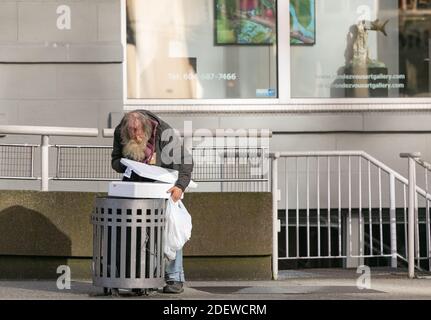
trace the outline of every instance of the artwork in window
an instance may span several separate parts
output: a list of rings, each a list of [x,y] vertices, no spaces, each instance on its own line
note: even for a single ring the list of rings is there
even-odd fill
[[[316,40],[315,31],[316,31],[315,12],[315,0],[290,0],[290,45],[314,45]]]
[[[271,45],[276,43],[276,0],[215,0],[215,45]]]

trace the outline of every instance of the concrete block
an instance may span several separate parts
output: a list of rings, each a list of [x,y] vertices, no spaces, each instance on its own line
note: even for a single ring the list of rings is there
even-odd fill
[[[123,108],[123,101],[121,100],[108,100],[106,101],[99,101],[99,124],[98,122],[99,129],[103,130],[105,128],[109,128],[111,125],[111,115],[118,112],[122,112]],[[110,142],[112,142],[112,139],[109,139]]]
[[[367,131],[423,131],[429,132],[430,130],[431,115],[427,112],[396,112],[392,113],[370,113],[364,114],[364,129]]]
[[[59,265],[71,265],[73,278],[89,278],[92,252],[92,227],[89,219],[92,210],[94,198],[103,194],[76,192],[1,191],[0,196],[0,276],[8,278],[57,278],[56,269]],[[189,279],[235,279],[239,280],[270,279],[271,275],[272,234],[272,204],[271,193],[194,193],[186,195],[184,202],[193,217],[193,227],[192,238],[185,247],[185,271]]]
[[[387,165],[393,167],[401,160],[407,167],[407,161],[400,158],[399,155],[402,152],[422,152],[424,159],[430,159],[429,146],[427,143],[427,135],[421,134],[408,135],[402,134],[369,134],[365,135],[355,134],[349,135],[341,135],[337,137],[337,144],[338,150],[363,150]]]
[[[95,193],[69,192],[2,191],[0,195],[0,254],[78,257],[92,256],[92,230],[89,219],[92,210]],[[262,256],[272,254],[272,198],[270,193],[188,193],[183,200],[193,219],[193,227],[192,238],[185,248],[185,256]]]
[[[336,150],[336,135],[330,134],[324,134],[326,135],[318,134],[291,134],[287,133],[285,134],[280,134],[274,135],[270,141],[271,152],[278,151],[306,151],[329,150]]]
[[[41,41],[80,42],[93,42],[97,41],[97,3],[90,1],[76,1],[66,0],[61,2],[31,2],[27,1],[18,3],[19,17],[19,41],[26,41],[30,42]],[[57,26],[57,20],[59,16],[56,9],[61,5],[66,5],[70,7],[71,11],[71,30],[60,30]]]
[[[42,43],[6,43],[0,44],[0,62],[11,62],[15,63],[24,62],[26,63],[31,62],[63,62],[67,60],[68,51],[67,47],[63,44],[51,43],[46,42]]]
[[[1,114],[3,114],[3,119],[5,126],[6,124],[13,125],[11,124],[16,124],[18,120],[18,103],[20,103],[16,100],[0,100],[0,106]]]
[[[272,197],[270,193],[186,193],[183,202],[192,216],[193,228],[191,239],[185,248],[184,255],[189,256],[259,256],[272,254]]]
[[[74,99],[122,99],[122,68],[121,64],[82,65],[64,65],[58,66],[57,74],[58,78],[58,91],[57,93],[59,98]]]
[[[215,128],[215,123],[217,123],[217,119],[215,116],[211,119],[215,119],[210,126],[206,127],[202,126],[202,122],[194,120],[194,118],[188,115],[187,116],[181,115],[183,116],[170,116],[164,113],[153,112],[163,120],[173,127],[179,130],[184,130],[184,121],[193,121],[193,130],[200,128]],[[112,112],[110,115],[110,126],[114,127],[119,124],[125,113],[135,110],[146,110],[145,106],[141,107],[137,106],[125,111]],[[195,122],[199,124],[197,128],[195,125]],[[210,121],[205,122],[208,124]]]
[[[270,256],[264,256],[260,257],[184,257],[184,269],[186,280],[202,281],[233,280],[271,280],[272,276],[272,272],[271,267],[272,261]]]
[[[114,62],[121,63],[123,54],[121,43],[87,43],[77,44],[50,42],[38,43],[12,43],[0,44],[0,62],[25,63],[29,62],[38,63],[42,62],[45,63],[51,62],[56,63],[81,62],[90,63],[88,62],[101,63]]]
[[[184,121],[192,121],[192,127],[194,131],[200,129],[215,129],[219,128],[219,116],[203,116],[184,114],[175,115],[164,113],[157,113],[161,118],[175,128],[182,130],[184,129]]]
[[[0,65],[0,99],[40,99],[47,98],[51,99],[56,97],[56,81],[57,77],[56,72],[56,67],[52,65]]]
[[[97,17],[98,25],[98,41],[112,41],[116,42],[121,43],[121,1],[112,1],[107,3],[98,3],[97,8],[98,19]]]
[[[104,62],[121,63],[123,59],[123,52],[121,44],[119,43],[110,43],[102,44],[98,43],[92,44],[71,44],[69,48],[68,57],[68,61],[75,62]]]
[[[184,257],[184,268],[186,281],[201,281],[234,280],[238,281],[242,280],[246,281],[259,280],[271,280],[272,275],[271,270],[271,257],[266,257]],[[0,256],[0,280],[14,280],[35,279],[39,280],[48,279],[57,279],[59,275],[56,271],[59,266],[66,265],[70,267],[72,280],[90,280],[92,276],[91,270],[92,258],[86,258],[41,257],[19,256]]]
[[[271,129],[272,131],[287,132],[309,132],[332,131],[342,131],[363,130],[363,119],[361,113],[344,113],[334,114],[309,113],[305,114],[281,114],[277,115],[271,114],[249,116],[239,115],[235,115],[223,117],[220,118],[220,128],[242,128]]]
[[[125,112],[121,111],[117,111],[119,112],[112,112],[110,113],[109,122],[109,128],[114,128],[120,123],[123,116],[124,116]]]
[[[56,98],[63,99],[122,99],[122,80],[121,76],[122,72],[121,64],[81,65],[38,65],[17,65],[0,65],[0,99],[52,99]]]
[[[46,256],[69,257],[92,257],[92,229],[89,218],[92,210],[93,200],[96,194],[92,193],[68,193],[21,191],[1,191],[0,196],[0,255]]]
[[[3,1],[0,5],[0,42],[9,41],[18,41],[18,28],[17,11],[18,13],[17,6],[17,1]]]
[[[99,115],[98,112],[98,101],[74,100],[65,100],[61,101],[55,100],[32,100],[28,101],[24,100],[19,102],[19,112],[20,116],[19,123],[23,125],[52,126],[77,127],[97,128]],[[85,114],[85,117],[81,116]]]
[[[51,257],[36,257],[14,256],[0,256],[0,280],[54,280],[58,278],[57,267],[66,265],[70,267],[72,280],[82,280],[86,279],[90,280],[92,276],[91,271],[91,264],[92,260],[89,258],[73,258]]]

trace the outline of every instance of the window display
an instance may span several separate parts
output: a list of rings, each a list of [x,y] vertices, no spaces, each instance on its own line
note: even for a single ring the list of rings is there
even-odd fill
[[[276,0],[126,0],[127,58],[127,99],[248,99],[277,98]]]
[[[291,98],[370,98],[431,97],[430,62],[431,0],[410,1],[406,0],[350,0],[346,1],[330,0],[316,1],[316,30],[319,41],[313,46],[291,46],[291,78],[296,80],[291,82]]]

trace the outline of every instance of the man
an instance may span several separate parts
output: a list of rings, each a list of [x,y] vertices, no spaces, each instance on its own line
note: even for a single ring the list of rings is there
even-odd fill
[[[181,199],[183,193],[190,181],[193,168],[193,163],[190,153],[182,147],[181,139],[168,124],[149,111],[143,110],[136,110],[126,114],[114,131],[113,149],[111,159],[112,168],[119,173],[125,173],[126,167],[120,162],[121,158],[125,158],[149,164],[154,164],[163,167],[178,170],[179,174],[174,186],[168,190],[172,198],[175,202]],[[167,284],[163,289],[163,293],[179,293],[183,292],[183,283],[185,282],[182,257],[182,250],[178,250],[176,255],[176,259],[167,263],[165,270],[165,279]],[[126,181],[153,181],[132,173],[131,178],[122,178]]]

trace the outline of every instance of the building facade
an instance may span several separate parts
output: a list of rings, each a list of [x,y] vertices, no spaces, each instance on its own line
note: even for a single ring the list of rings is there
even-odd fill
[[[272,151],[324,150],[363,150],[405,175],[407,164],[399,158],[399,152],[420,151],[425,159],[431,159],[430,138],[430,23],[430,1],[371,0],[271,1],[188,0],[168,1],[117,0],[41,1],[23,0],[1,2],[0,55],[1,80],[0,89],[0,120],[2,124],[80,127],[105,129],[115,127],[124,111],[140,108],[153,110],[177,128],[183,128],[185,120],[191,120],[194,128],[266,128],[273,131],[270,147]],[[67,138],[53,137],[51,143],[110,144],[110,138]],[[9,136],[0,139],[3,143],[39,142],[39,137]],[[358,30],[363,21],[365,41],[360,47]],[[106,190],[106,182],[88,188]],[[360,65],[361,57],[365,59],[365,65]]]

